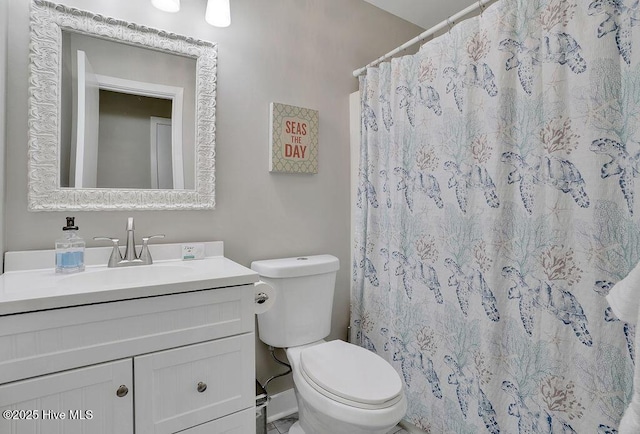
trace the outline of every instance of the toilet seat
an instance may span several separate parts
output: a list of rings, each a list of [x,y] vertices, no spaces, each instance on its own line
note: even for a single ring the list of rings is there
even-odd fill
[[[312,346],[303,350],[300,355],[300,372],[308,384],[321,394],[335,401],[358,408],[367,409],[378,409],[390,407],[399,402],[402,397],[402,383],[399,376],[392,366],[378,355],[361,347],[338,340]]]

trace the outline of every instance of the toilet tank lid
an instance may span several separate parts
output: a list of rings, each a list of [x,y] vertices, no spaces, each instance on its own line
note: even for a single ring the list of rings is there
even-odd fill
[[[316,255],[314,256],[303,256],[287,258],[255,261],[251,265],[251,269],[257,272],[263,277],[276,278],[283,278],[308,276],[333,272],[339,270],[339,259],[331,255]]]

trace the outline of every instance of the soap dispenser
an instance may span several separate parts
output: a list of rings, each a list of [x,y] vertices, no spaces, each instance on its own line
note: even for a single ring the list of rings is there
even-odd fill
[[[67,224],[62,229],[64,234],[62,238],[58,239],[55,244],[56,273],[73,273],[85,270],[84,261],[85,241],[77,235],[78,228],[75,224],[75,217],[66,217]]]

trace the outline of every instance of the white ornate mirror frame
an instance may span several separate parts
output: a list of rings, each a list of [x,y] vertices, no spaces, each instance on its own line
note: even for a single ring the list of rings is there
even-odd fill
[[[154,29],[99,15],[42,0],[31,0],[31,30],[30,53],[28,161],[28,206],[30,211],[65,210],[189,210],[213,209],[215,205],[215,137],[217,44]],[[196,102],[195,137],[196,173],[195,190],[109,189],[99,188],[77,189],[60,187],[59,164],[61,120],[61,46],[63,29],[75,32],[184,56],[196,58]]]

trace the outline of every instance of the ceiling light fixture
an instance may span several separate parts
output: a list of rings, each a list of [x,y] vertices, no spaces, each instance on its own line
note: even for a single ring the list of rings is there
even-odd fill
[[[174,13],[180,11],[180,0],[151,0],[152,5],[158,9],[162,10],[162,11]]]
[[[206,9],[205,18],[206,22],[213,26],[220,27],[228,27],[231,21],[230,16],[230,7],[229,0],[208,0]]]

